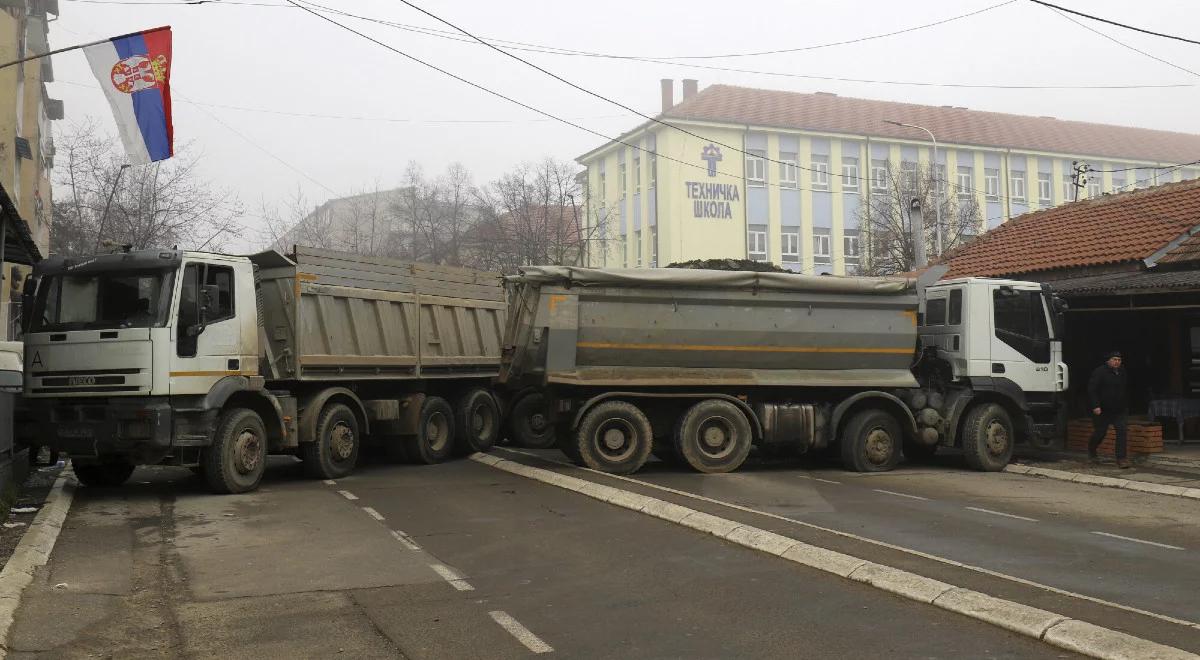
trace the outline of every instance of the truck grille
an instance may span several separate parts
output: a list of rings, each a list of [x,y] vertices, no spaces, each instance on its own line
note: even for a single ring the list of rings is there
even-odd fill
[[[132,393],[147,390],[149,386],[149,374],[144,370],[133,368],[116,369],[31,372],[28,392],[35,395],[60,394],[116,393]]]

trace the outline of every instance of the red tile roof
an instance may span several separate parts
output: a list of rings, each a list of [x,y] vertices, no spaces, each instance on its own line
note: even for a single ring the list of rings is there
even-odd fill
[[[1185,239],[1158,259],[1156,263],[1167,264],[1200,261],[1200,234],[1196,234]]]
[[[826,93],[801,93],[721,85],[712,85],[664,113],[665,118],[687,119],[907,139],[923,139],[924,133],[883,123],[884,119],[924,126],[934,132],[939,142],[971,145],[1014,148],[1077,155],[1148,161],[1173,164],[1200,160],[1200,135],[983,111],[844,97]]]
[[[946,263],[951,267],[947,277],[978,276],[1009,276],[1038,271],[1136,261],[1145,259],[1200,224],[1200,180],[1190,180],[1088,200],[1084,200],[1022,215],[990,231],[947,256]]]

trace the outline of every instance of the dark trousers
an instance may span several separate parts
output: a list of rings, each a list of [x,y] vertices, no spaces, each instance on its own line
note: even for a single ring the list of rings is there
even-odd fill
[[[1104,413],[1100,415],[1093,415],[1093,424],[1094,430],[1089,443],[1089,452],[1094,453],[1102,442],[1110,425],[1115,429],[1116,438],[1115,445],[1116,459],[1125,459],[1127,454],[1127,421],[1125,412],[1117,413]]]

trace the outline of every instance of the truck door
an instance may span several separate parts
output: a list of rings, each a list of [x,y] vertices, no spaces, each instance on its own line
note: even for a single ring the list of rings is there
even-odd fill
[[[1054,391],[1053,383],[1054,375],[1048,319],[1040,291],[1016,289],[1007,285],[992,285],[992,307],[991,376],[1010,379],[1026,392]]]
[[[174,354],[171,358],[170,382],[172,394],[205,394],[218,379],[241,372],[241,335],[235,298],[236,286],[234,269],[231,265],[199,262],[185,263],[182,273],[175,331]]]

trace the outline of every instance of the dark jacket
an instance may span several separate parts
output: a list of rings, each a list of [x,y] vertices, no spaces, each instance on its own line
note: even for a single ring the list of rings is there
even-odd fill
[[[1124,368],[1113,369],[1104,363],[1093,371],[1089,380],[1088,388],[1090,407],[1093,409],[1098,407],[1102,409],[1102,414],[1125,412],[1127,408],[1127,376]]]

